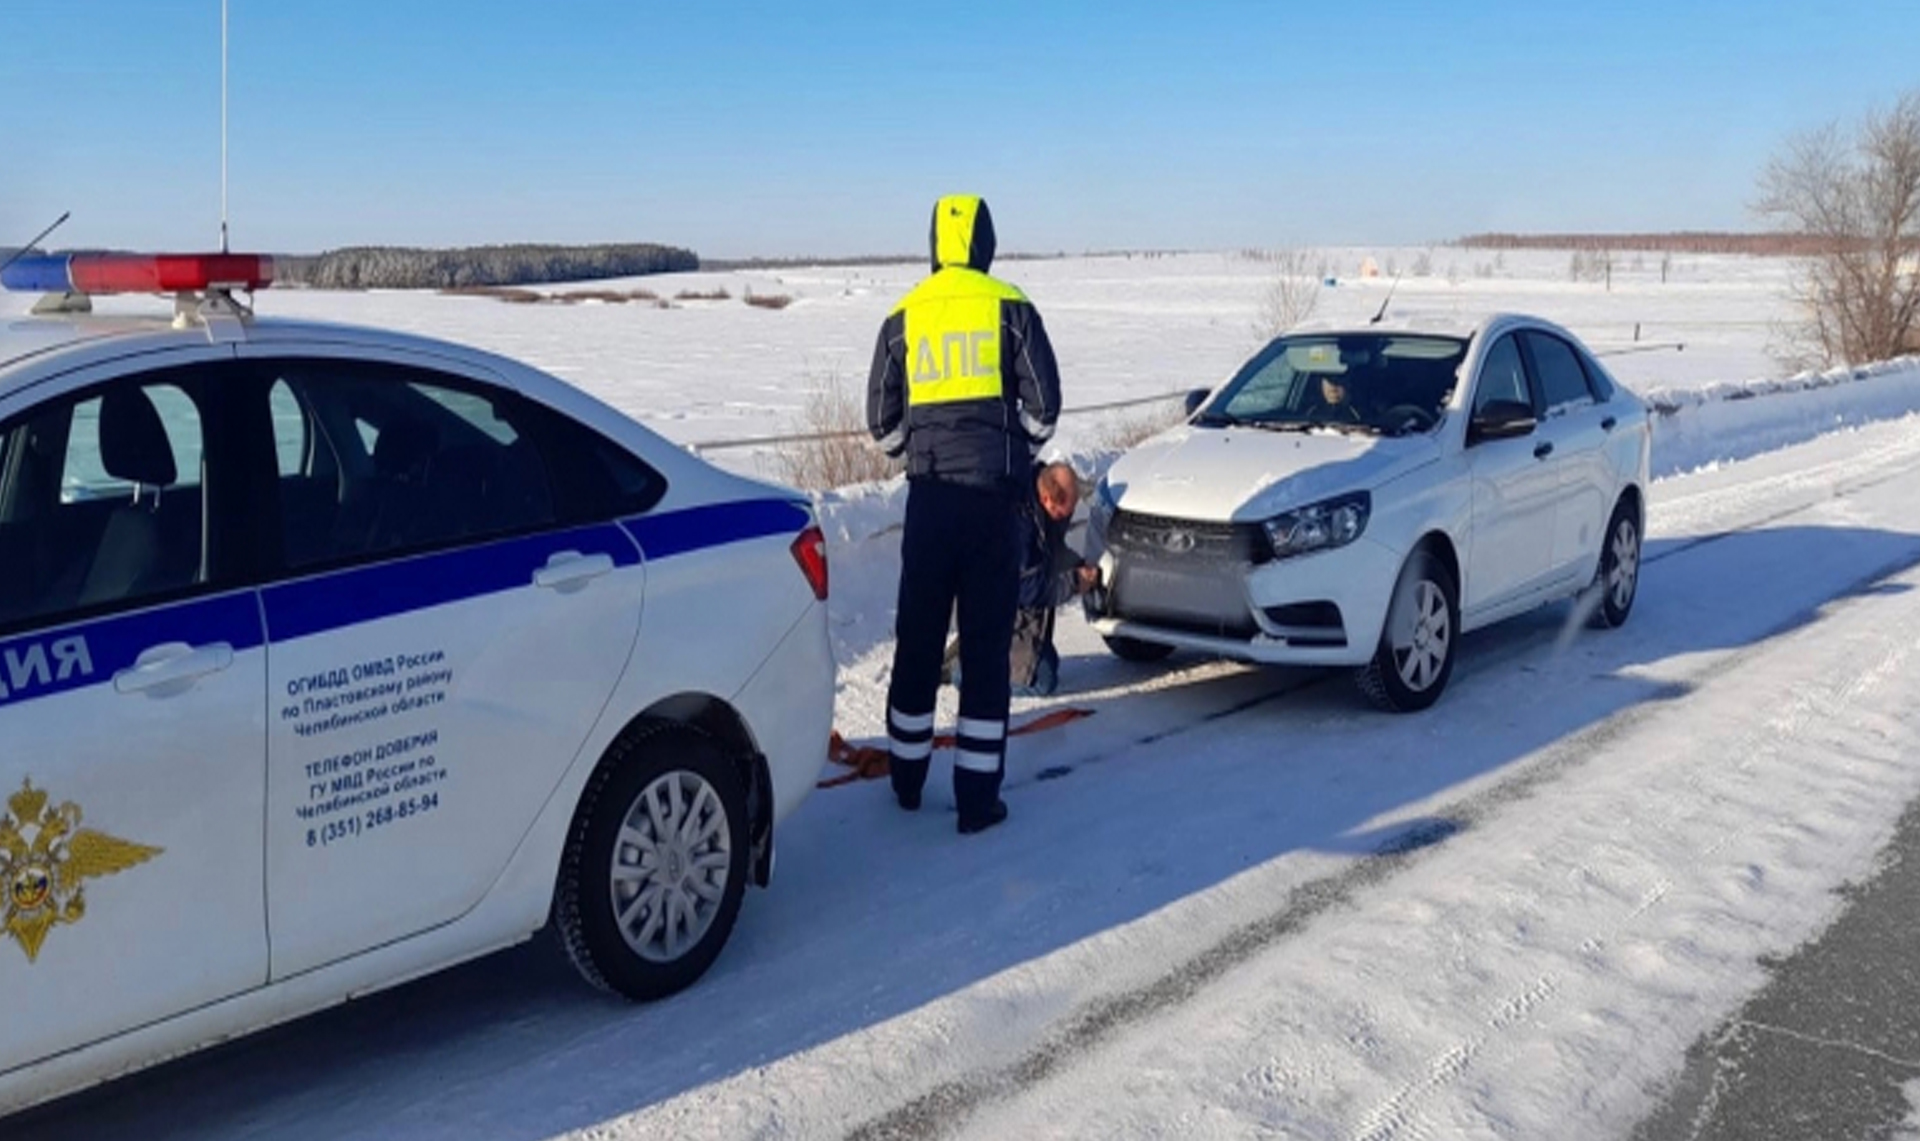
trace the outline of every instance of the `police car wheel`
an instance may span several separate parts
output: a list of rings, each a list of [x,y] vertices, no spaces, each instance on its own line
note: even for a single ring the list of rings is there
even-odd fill
[[[616,742],[590,782],[576,813],[557,885],[554,913],[556,931],[577,969],[591,983],[637,1001],[660,999],[690,986],[713,964],[729,936],[741,905],[750,853],[745,790],[739,773],[712,736],[679,724],[650,724],[629,732]]]
[[[1157,643],[1147,642],[1124,636],[1110,636],[1104,638],[1106,645],[1113,654],[1123,660],[1131,662],[1147,663],[1163,660],[1173,652],[1174,646]]]

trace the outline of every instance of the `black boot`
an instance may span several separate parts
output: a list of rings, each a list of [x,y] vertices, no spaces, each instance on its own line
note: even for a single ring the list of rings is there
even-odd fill
[[[954,790],[959,819],[958,827],[961,834],[974,834],[1005,821],[1008,809],[999,794],[1002,781],[1002,772],[985,772],[957,767],[954,772]]]
[[[893,756],[889,762],[889,773],[894,793],[901,808],[910,812],[917,811],[921,807],[923,789],[928,775],[929,760],[905,761]]]
[[[958,832],[963,835],[970,835],[984,831],[1005,821],[1008,816],[1008,809],[1004,801],[996,799],[982,815],[972,817],[961,815],[958,825]]]

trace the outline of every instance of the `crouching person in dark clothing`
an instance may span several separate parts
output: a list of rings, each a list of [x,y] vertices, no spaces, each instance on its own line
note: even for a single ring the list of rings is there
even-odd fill
[[[1080,493],[1076,472],[1066,463],[1036,465],[1034,493],[1026,497],[1019,512],[1021,570],[1018,603],[1010,660],[1012,693],[1025,696],[1047,696],[1057,691],[1059,656],[1053,642],[1056,609],[1067,600],[1090,590],[1098,582],[1098,571],[1067,546],[1066,535]]]
[[[1059,656],[1053,642],[1056,609],[1071,597],[1084,594],[1098,583],[1098,571],[1067,546],[1066,536],[1079,496],[1079,480],[1071,465],[1059,462],[1034,465],[1032,485],[1019,502],[1014,519],[1014,544],[1019,560],[1019,582],[1015,620],[1009,659],[1011,694],[1019,696],[1050,696],[1058,687]],[[960,684],[960,641],[950,642],[946,654],[946,680]]]

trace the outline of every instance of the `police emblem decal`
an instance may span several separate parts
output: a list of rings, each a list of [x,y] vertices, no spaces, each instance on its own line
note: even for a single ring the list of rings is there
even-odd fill
[[[50,807],[47,793],[23,779],[22,787],[7,800],[5,813],[0,813],[0,903],[0,928],[18,943],[30,963],[35,961],[52,927],[78,923],[85,915],[84,881],[124,871],[159,855],[164,850],[123,840],[95,830],[80,828],[82,810],[71,801]]]

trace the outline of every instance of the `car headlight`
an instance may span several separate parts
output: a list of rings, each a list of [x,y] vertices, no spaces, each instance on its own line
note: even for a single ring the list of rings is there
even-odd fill
[[[1371,497],[1369,492],[1358,492],[1319,502],[1266,520],[1264,527],[1276,558],[1282,559],[1347,545],[1361,536],[1370,517]]]
[[[1096,484],[1089,512],[1089,519],[1095,533],[1104,535],[1117,509],[1117,499],[1104,475]]]

